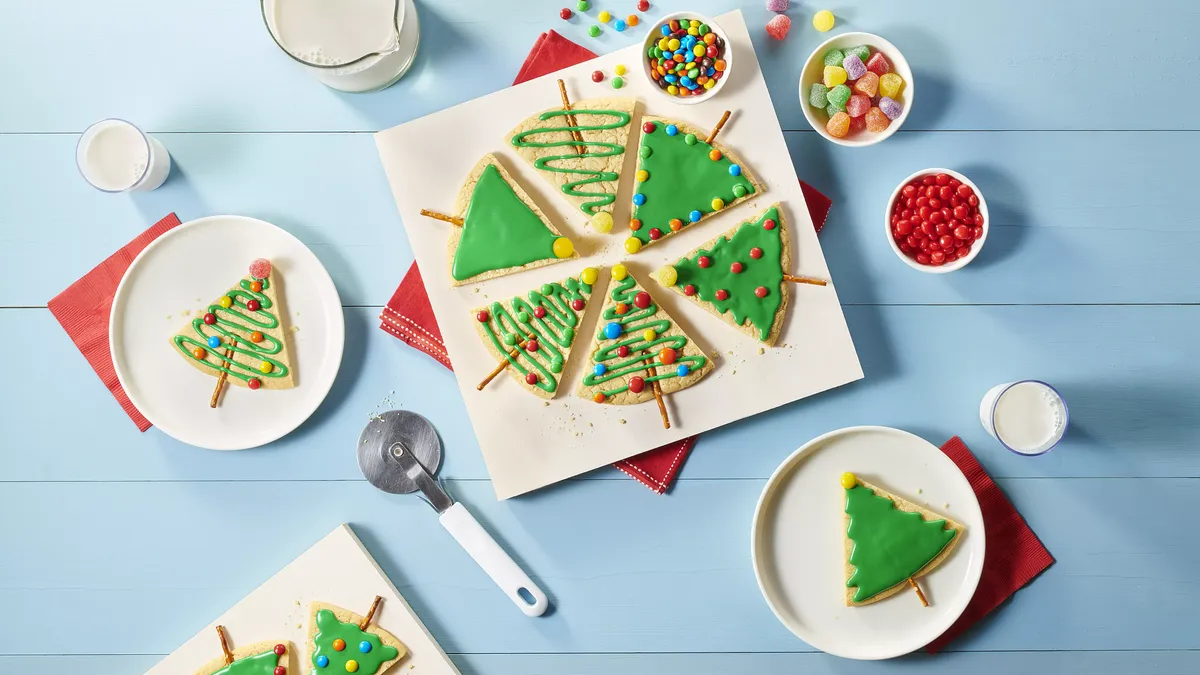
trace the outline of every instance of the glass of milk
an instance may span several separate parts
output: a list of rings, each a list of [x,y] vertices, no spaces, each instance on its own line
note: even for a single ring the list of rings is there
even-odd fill
[[[1059,443],[1065,433],[1069,419],[1068,409],[1059,392],[1047,383],[1035,380],[1024,380],[995,386],[983,397],[980,407],[980,418],[985,429],[1008,449],[1017,454],[1031,456],[1047,453]]]
[[[170,154],[158,140],[146,134],[133,124],[120,119],[107,119],[97,122],[84,131],[77,145],[76,156],[77,165],[84,178],[94,187],[101,191],[113,193],[154,190],[166,180],[171,166]]]

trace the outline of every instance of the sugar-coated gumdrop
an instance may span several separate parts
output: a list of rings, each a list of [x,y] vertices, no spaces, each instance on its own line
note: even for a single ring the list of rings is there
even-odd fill
[[[868,59],[866,63],[868,71],[880,76],[890,72],[890,65],[885,56],[881,52],[877,52]]]
[[[814,28],[820,32],[826,32],[832,29],[835,24],[835,17],[831,11],[827,10],[821,10],[814,14],[812,21]]]
[[[903,79],[898,75],[894,73],[888,73],[880,76],[879,91],[879,95],[895,99],[903,89],[905,84]]]
[[[777,40],[781,40],[785,39],[790,29],[791,23],[791,18],[784,14],[778,14],[766,24],[766,31],[769,36]]]
[[[827,95],[828,103],[834,106],[839,110],[844,110],[846,106],[847,101],[851,98],[852,94],[851,88],[844,84],[838,84],[830,89]]]
[[[868,61],[871,55],[870,48],[866,45],[858,45],[844,49],[845,55],[856,54],[864,63]]]
[[[903,113],[903,106],[891,98],[885,96],[880,98],[878,106],[881,111],[887,116],[889,120],[896,120]]]
[[[888,117],[877,107],[872,107],[867,112],[865,116],[866,127],[868,131],[875,133],[881,132],[887,129],[890,124]]]
[[[846,71],[848,79],[852,80],[856,80],[864,75],[867,71],[865,65],[861,59],[857,54],[850,53],[845,58],[842,64],[843,69]]]
[[[850,121],[849,136],[866,130],[865,116],[860,117],[851,117]]]
[[[829,91],[828,87],[821,83],[813,83],[810,91],[809,100],[809,104],[814,107],[820,108],[824,108],[828,102],[826,97]]]
[[[251,276],[258,279],[264,279],[271,274],[272,267],[271,263],[268,259],[260,258],[253,261],[250,265],[249,271]]]
[[[766,9],[773,12],[780,13],[785,12],[788,8],[789,4],[789,0],[766,0]]]
[[[846,103],[846,110],[847,114],[854,118],[862,117],[871,107],[871,103],[869,97],[859,94],[853,94]]]
[[[826,105],[825,111],[827,116],[831,117],[836,113],[844,111],[844,107],[840,107],[834,104],[830,103]]]
[[[853,88],[855,92],[865,95],[869,98],[874,96],[878,93],[879,76],[873,72],[869,71],[855,81]]]
[[[840,66],[825,66],[823,73],[823,82],[826,86],[831,88],[837,85],[845,83],[847,79],[847,72]]]
[[[824,66],[841,66],[845,58],[845,53],[840,50],[835,48],[836,49],[831,49],[824,54],[823,59]]]
[[[831,116],[826,125],[826,131],[832,136],[836,138],[845,138],[849,132],[850,118],[845,112],[838,112]]]

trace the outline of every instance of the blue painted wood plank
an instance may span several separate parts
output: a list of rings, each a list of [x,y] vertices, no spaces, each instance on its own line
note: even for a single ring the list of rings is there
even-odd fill
[[[555,612],[539,620],[525,620],[439,526],[435,514],[418,498],[383,494],[363,482],[295,482],[49,483],[0,485],[0,522],[10,544],[0,551],[6,611],[0,614],[0,654],[115,654],[168,652],[345,518],[352,525],[446,651],[459,653],[734,652],[811,652],[777,621],[759,594],[749,561],[749,526],[763,480],[686,481],[669,499],[658,497],[632,481],[580,481],[512,502],[496,503],[486,481],[452,481],[449,487],[516,555],[553,599]],[[1200,649],[1200,635],[1194,630],[1200,598],[1191,563],[1200,552],[1200,542],[1181,534],[1179,523],[1200,508],[1200,481],[1193,479],[1013,479],[999,482],[1059,562],[954,646],[962,651]],[[30,617],[46,616],[47,608],[71,608],[55,615],[55,631],[27,631]]]
[[[984,653],[950,652],[935,656],[919,654],[883,662],[857,662],[814,653],[760,654],[700,653],[672,654],[450,654],[451,658],[465,675],[627,675],[661,675],[665,673],[686,673],[690,675],[721,675],[755,673],[804,673],[814,675],[872,675],[879,673],[934,675],[1010,675],[1014,673],[1089,673],[1093,675],[1193,675],[1200,666],[1200,654],[1191,651],[1087,652],[1056,651]],[[46,675],[76,675],[82,671],[94,675],[127,675],[144,671],[158,661],[160,655],[137,655],[41,656],[0,656],[0,671]]]
[[[552,28],[594,50],[606,51],[638,42],[651,22],[619,34],[608,27],[600,40],[585,36],[599,7],[567,24],[556,16],[563,0],[532,0],[504,8],[486,0],[418,1],[423,33],[421,51],[411,73],[395,87],[370,95],[348,95],[326,89],[279,52],[264,29],[256,1],[212,0],[200,12],[174,3],[128,0],[115,18],[109,5],[93,2],[49,12],[41,3],[6,2],[0,30],[0,62],[26,64],[6,74],[6,99],[23,103],[0,107],[0,132],[79,131],[101,117],[122,116],[158,131],[378,130],[507,87],[539,32]],[[1194,103],[1196,60],[1194,28],[1200,15],[1194,3],[1163,0],[1141,1],[1134,16],[1125,2],[1073,0],[1050,3],[1028,0],[995,3],[925,2],[917,15],[905,3],[834,1],[824,4],[840,16],[835,31],[860,30],[881,34],[901,48],[915,71],[919,96],[907,129],[1197,129],[1194,116],[1149,114],[1140,97],[1114,93],[1114,83],[1139,83],[1150,90],[1175,93],[1183,109]],[[825,38],[810,26],[812,5],[794,5],[792,32],[783,44],[767,38],[763,27],[771,15],[760,0],[694,0],[689,7],[712,16],[741,6],[785,129],[807,129],[797,98],[798,78],[805,57]],[[647,17],[658,17],[675,7],[655,3]],[[1093,105],[1082,104],[1095,95],[1103,100]]]
[[[846,304],[945,303],[1200,303],[1200,286],[1193,283],[1192,262],[1200,257],[1200,234],[1187,181],[1161,179],[1166,175],[1190,176],[1194,156],[1200,152],[1200,133],[1021,133],[907,133],[870,149],[835,149],[814,134],[786,134],[798,173],[836,201],[821,241],[841,299]],[[347,305],[383,305],[411,263],[411,252],[370,136],[362,134],[164,134],[163,140],[176,159],[176,174],[158,191],[133,197],[98,193],[80,179],[73,165],[73,136],[0,136],[0,210],[0,306],[39,306],[165,213],[175,210],[183,220],[219,213],[240,213],[272,221],[303,239],[326,264]],[[970,267],[951,275],[925,275],[910,269],[894,255],[884,235],[883,215],[890,192],[907,174],[936,164],[954,167],[973,177],[989,201],[994,228],[981,255]],[[713,232],[693,232],[698,244]]]
[[[846,307],[846,317],[866,374],[865,380],[703,435],[681,475],[686,478],[765,478],[798,444],[834,428],[863,424],[883,424],[909,429],[936,444],[960,434],[995,476],[1200,476],[1200,390],[1200,362],[1191,339],[1200,326],[1200,307],[1012,307]],[[0,310],[0,335],[22,335],[24,357],[10,364],[8,374],[16,384],[0,394],[0,418],[9,448],[0,481],[362,479],[351,449],[371,413],[403,406],[429,416],[440,430],[448,451],[444,471],[450,477],[484,479],[487,474],[452,374],[435,361],[378,329],[377,308],[346,309],[347,341],[342,371],[326,403],[297,432],[262,449],[232,453],[210,452],[183,445],[154,430],[139,435],[46,310]],[[979,425],[977,409],[983,394],[994,384],[1029,377],[1044,378],[1061,388],[1072,413],[1071,429],[1062,446],[1044,457],[1026,458],[1004,451]],[[87,429],[88,443],[77,443],[54,432],[68,419],[73,427]],[[590,476],[628,480],[624,475],[604,468]],[[698,326],[699,334],[728,330],[715,322]],[[737,368],[738,360],[727,357],[722,367]]]

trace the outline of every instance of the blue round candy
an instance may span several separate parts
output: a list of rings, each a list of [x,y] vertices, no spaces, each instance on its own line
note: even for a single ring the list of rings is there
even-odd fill
[[[602,363],[597,363],[594,367],[593,371],[595,376],[601,376],[605,374],[608,368]]]
[[[708,67],[705,73],[706,76],[711,77],[715,74],[716,71],[715,68],[710,66],[711,67]]]
[[[636,193],[633,197],[633,203],[639,206],[643,205],[646,201],[646,196],[641,193]]]
[[[207,339],[207,343],[210,348],[218,348],[221,344],[221,338],[217,336],[211,336]]]
[[[621,335],[623,331],[621,324],[616,322],[609,322],[604,329],[604,334],[607,339],[615,339]]]
[[[742,172],[740,166],[737,164],[731,164],[728,169],[730,174],[733,176],[740,176]]]
[[[690,82],[686,85],[688,89],[693,90],[697,89],[700,85],[696,82],[692,81],[693,82]]]
[[[369,641],[363,640],[359,645],[359,649],[361,653],[368,653],[372,651],[372,646]]]
[[[320,668],[324,668],[328,666],[329,662],[328,657],[324,655],[320,655],[315,659],[316,665]]]
[[[678,134],[678,130],[677,126],[673,124],[668,124],[665,130],[668,136],[674,136]]]
[[[627,25],[625,21],[617,19],[613,25],[614,29],[618,32],[622,32],[626,29]]]
[[[671,34],[671,30],[668,24],[663,24],[660,29],[661,34],[664,36],[668,36]]]
[[[686,364],[680,364],[676,370],[676,375],[679,377],[685,377],[689,374],[690,370]]]
[[[673,74],[665,75],[663,79],[669,84],[674,84],[678,82],[679,77]]]
[[[703,215],[701,211],[697,210],[694,210],[689,213],[689,220],[694,223],[699,221]]]
[[[679,79],[679,84],[688,88],[692,88],[693,82],[689,77],[685,76],[681,76]]]

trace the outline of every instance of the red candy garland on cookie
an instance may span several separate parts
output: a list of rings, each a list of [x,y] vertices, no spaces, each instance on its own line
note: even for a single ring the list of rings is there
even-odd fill
[[[234,651],[230,649],[228,636],[223,626],[217,625],[216,629],[223,656],[202,667],[199,672],[208,675],[288,675],[287,663],[290,643],[285,642],[277,643],[270,647],[270,642],[251,645],[240,651],[251,653],[237,659]]]

